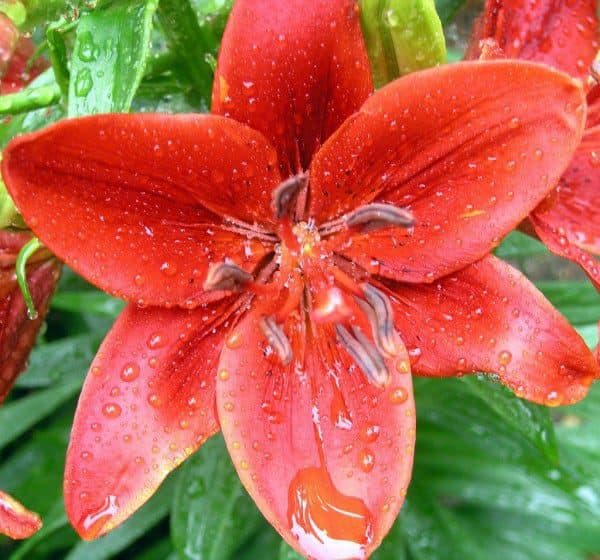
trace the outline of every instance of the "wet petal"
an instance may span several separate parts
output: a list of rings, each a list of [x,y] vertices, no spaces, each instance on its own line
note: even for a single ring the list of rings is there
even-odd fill
[[[48,66],[45,60],[39,57],[31,64],[30,60],[35,51],[35,44],[30,38],[21,36],[18,29],[9,17],[0,12],[0,94],[4,95],[16,92],[22,89],[42,71]]]
[[[480,40],[494,39],[507,57],[525,59],[545,63],[567,72],[577,77],[585,77],[598,49],[596,0],[487,0],[483,14],[476,24],[471,45],[467,54],[468,58],[478,58],[480,51]]]
[[[563,176],[557,189],[531,213],[530,220],[536,233],[542,241],[552,252],[578,263],[586,272],[600,290],[600,262],[597,257],[600,256],[600,125],[588,128],[571,164]]]
[[[224,331],[236,305],[229,300],[191,311],[150,308],[141,311],[133,306],[126,308],[103,343],[91,367],[78,405],[67,458],[64,489],[67,512],[73,525],[83,538],[92,539],[117,526],[148,500],[166,476],[218,429],[214,406],[215,377],[219,354],[224,341]]]
[[[518,395],[538,403],[554,406],[576,402],[586,395],[594,378],[600,377],[600,368],[582,339],[569,324],[522,274],[505,263],[490,256],[459,272],[430,285],[395,285],[393,299],[396,327],[407,345],[413,361],[412,367],[416,374],[430,376],[450,376],[462,373],[479,372],[494,373]]]
[[[97,286],[119,297],[152,305],[178,304],[192,307],[207,298],[202,286],[210,264],[229,258],[250,272],[269,249],[268,244],[227,223],[218,213],[251,223],[263,216],[272,218],[269,206],[271,189],[280,183],[275,154],[261,135],[240,124],[215,116],[138,115],[107,115],[63,121],[40,132],[15,139],[5,151],[2,166],[4,179],[15,202],[30,227],[54,253]]]
[[[518,61],[494,61],[456,64],[410,75],[394,82],[373,95],[358,113],[349,119],[318,153],[311,168],[311,213],[320,219],[337,215],[374,200],[408,208],[417,222],[411,236],[387,230],[357,235],[337,249],[374,273],[409,282],[432,281],[484,256],[539,203],[557,182],[570,160],[580,139],[585,116],[583,92],[575,81],[546,67]],[[541,97],[544,104],[535,103]]]
[[[283,329],[294,351],[294,358],[286,367],[263,337],[258,325],[262,312],[256,311],[247,316],[233,331],[240,343],[238,348],[223,350],[217,383],[217,403],[219,418],[228,448],[243,483],[267,519],[296,550],[318,560],[365,558],[377,547],[391,526],[402,504],[411,473],[415,430],[414,403],[407,355],[403,349],[396,358],[387,361],[391,376],[390,385],[381,389],[368,383],[364,374],[337,342],[333,325],[312,328],[313,335],[307,335],[297,313],[291,314]],[[369,332],[368,324],[361,324],[364,333]]]
[[[286,176],[307,168],[314,152],[341,123],[358,108],[372,91],[369,64],[360,28],[357,4],[352,0],[287,0],[278,4],[275,10],[272,0],[238,0],[233,8],[221,46],[213,94],[213,112],[229,116],[262,132],[277,147],[283,172]]]
[[[0,491],[0,534],[5,535],[13,539],[24,539],[30,537],[42,528],[42,522],[39,516],[23,507],[22,505],[4,492]]]
[[[30,239],[30,235],[0,231],[0,403],[4,400],[18,376],[25,368],[27,359],[34,345],[40,328],[45,318],[51,296],[54,292],[59,275],[60,266],[54,259],[30,264],[27,269],[28,284],[38,315],[35,319],[28,319],[26,306],[16,281],[14,262],[22,246]]]

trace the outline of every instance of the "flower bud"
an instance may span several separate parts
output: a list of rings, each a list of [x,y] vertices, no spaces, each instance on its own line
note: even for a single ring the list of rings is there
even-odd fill
[[[402,75],[443,63],[446,59],[446,48],[442,25],[435,8],[434,0],[360,0],[362,27],[370,60],[375,86],[380,87]]]

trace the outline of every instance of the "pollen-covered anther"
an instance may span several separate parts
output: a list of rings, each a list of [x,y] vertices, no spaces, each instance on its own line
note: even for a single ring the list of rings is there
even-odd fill
[[[388,357],[392,357],[398,355],[402,344],[394,325],[393,309],[390,301],[387,295],[380,290],[369,284],[365,283],[362,287],[366,301],[358,299],[357,302],[370,321],[372,331],[377,347],[382,353]]]
[[[259,325],[264,336],[279,358],[282,364],[285,366],[289,365],[293,357],[293,351],[289,340],[281,327],[272,316],[266,316],[261,318]]]
[[[352,326],[352,335],[343,325],[337,324],[336,329],[338,339],[344,348],[352,358],[365,375],[370,383],[377,387],[384,387],[390,382],[390,376],[384,358],[380,352],[358,326]]]
[[[272,201],[271,206],[277,219],[281,219],[290,213],[293,203],[298,195],[308,184],[308,173],[302,173],[293,176],[282,182],[272,193]]]
[[[206,279],[203,285],[204,290],[209,291],[238,291],[251,281],[253,280],[253,276],[249,273],[233,263],[227,262],[222,262],[213,265],[209,268]]]
[[[372,231],[386,227],[399,227],[409,229],[415,225],[415,219],[413,215],[409,210],[389,204],[379,203],[373,203],[361,207],[347,215],[345,218],[345,222],[348,227],[354,228],[358,228],[365,232]]]

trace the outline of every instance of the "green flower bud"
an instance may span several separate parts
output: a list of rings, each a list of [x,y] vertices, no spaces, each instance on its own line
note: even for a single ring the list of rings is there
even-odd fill
[[[375,86],[380,87],[402,75],[444,63],[446,59],[446,48],[442,25],[435,8],[435,0],[360,0],[362,27],[369,55]]]

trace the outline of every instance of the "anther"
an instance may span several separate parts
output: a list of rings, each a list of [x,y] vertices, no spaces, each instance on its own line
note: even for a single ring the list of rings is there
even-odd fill
[[[277,323],[274,317],[270,316],[266,316],[260,319],[259,325],[263,334],[280,359],[281,363],[285,366],[289,365],[293,357],[293,353],[291,345],[281,326]]]
[[[366,314],[369,318],[376,343],[380,351],[389,357],[398,355],[399,342],[399,338],[394,326],[394,320],[393,309],[390,301],[386,294],[380,290],[369,284],[364,284],[362,287],[366,299],[372,312]],[[364,311],[366,306],[361,305]]]
[[[233,263],[227,262],[222,262],[211,266],[208,271],[206,279],[203,285],[204,290],[209,291],[239,291],[242,287],[253,279],[252,275]]]
[[[360,328],[354,326],[352,335],[343,325],[337,324],[336,329],[338,339],[345,349],[365,375],[370,383],[378,387],[383,387],[389,383],[390,376],[384,359],[378,350],[363,333]]]
[[[276,218],[280,219],[289,214],[293,203],[296,197],[308,184],[308,174],[302,173],[291,177],[281,183],[272,193],[272,203],[271,205]]]
[[[415,222],[414,216],[409,210],[389,204],[379,203],[373,203],[361,207],[346,216],[345,220],[347,227],[359,228],[366,232],[375,230],[391,226],[406,228],[410,228],[414,226]]]

